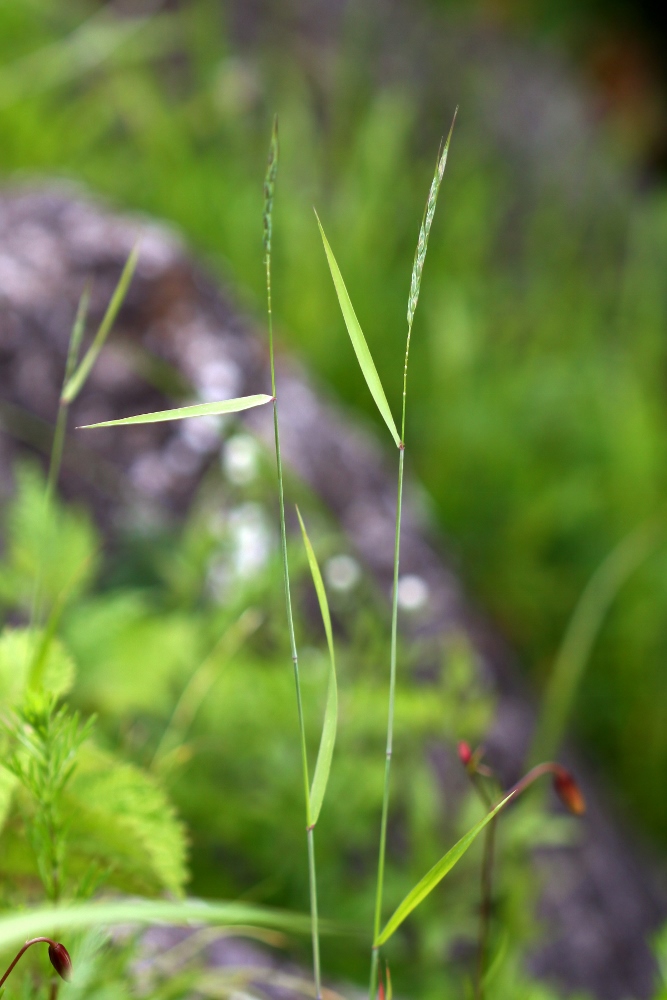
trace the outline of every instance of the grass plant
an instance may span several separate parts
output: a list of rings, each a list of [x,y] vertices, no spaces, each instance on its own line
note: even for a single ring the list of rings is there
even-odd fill
[[[321,981],[318,918],[317,887],[314,830],[315,821],[311,818],[310,785],[302,695],[291,598],[285,512],[284,486],[280,440],[274,346],[271,271],[272,253],[273,206],[278,165],[279,151],[278,120],[276,115],[274,119],[264,186],[263,238],[266,285],[271,387],[273,398],[273,418],[279,506],[281,554],[290,649],[294,674],[303,778],[307,837],[310,902],[312,925],[312,953],[314,977],[317,1000],[321,998]]]
[[[317,220],[344,320],[365,381],[399,451],[390,636],[389,693],[369,990],[369,1000],[374,1000],[378,992],[384,995],[391,981],[389,972],[380,978],[380,950],[458,863],[481,833],[488,830],[483,865],[483,895],[477,979],[477,997],[483,997],[486,941],[488,928],[495,824],[497,816],[539,778],[548,773],[553,776],[556,789],[573,813],[583,812],[583,800],[573,779],[558,763],[540,763],[495,804],[485,795],[486,814],[473,825],[409,891],[386,923],[382,926],[391,773],[394,739],[398,645],[398,595],[404,471],[408,366],[411,338],[431,228],[455,122],[438,154],[435,171],[423,216],[412,271],[407,311],[408,327],[403,372],[401,431],[399,435],[379,376],[340,271],[319,219]],[[330,660],[328,691],[317,760],[311,785],[308,761],[306,728],[290,584],[283,467],[281,459],[273,329],[271,269],[272,215],[278,159],[278,131],[276,118],[273,126],[264,191],[264,246],[268,313],[271,395],[262,394],[154,412],[87,425],[84,429],[185,419],[205,413],[236,413],[272,401],[279,507],[281,560],[289,641],[295,684],[306,821],[314,991],[317,1000],[322,996],[320,957],[319,923],[314,833],[328,784],[337,729],[338,699],[333,632],[326,591],[315,553],[298,507],[297,512],[307,559],[322,616]]]
[[[373,944],[369,990],[369,999],[374,1000],[378,986],[378,944],[381,928],[390,790],[391,765],[393,750],[398,624],[398,594],[404,471],[408,366],[413,323],[417,306],[430,233],[455,121],[456,114],[443,148],[438,153],[436,167],[419,233],[412,272],[407,311],[408,328],[403,373],[401,431],[399,435],[380,379],[333,253],[318,218],[318,224],[341,309],[352,344],[367,385],[399,451],[399,457],[393,569],[390,664],[384,787],[380,828],[377,884],[373,931]]]
[[[324,584],[301,514],[297,510],[307,556],[324,623],[331,663],[330,679],[319,750],[311,786],[306,743],[306,733],[290,584],[286,526],[283,471],[280,444],[273,325],[271,271],[272,219],[279,150],[278,137],[278,122],[276,116],[273,125],[264,189],[263,236],[267,299],[271,385],[272,395],[260,394],[229,400],[183,407],[101,422],[80,428],[88,430],[103,427],[171,421],[204,415],[236,413],[272,401],[278,489],[281,555],[289,641],[294,676],[304,792],[310,897],[312,952],[316,1000],[321,999],[321,979],[318,906],[314,832],[326,791],[335,741],[337,721],[337,690],[332,628]]]

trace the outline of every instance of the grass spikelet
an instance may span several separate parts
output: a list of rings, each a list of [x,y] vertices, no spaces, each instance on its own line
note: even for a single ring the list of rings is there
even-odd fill
[[[263,238],[264,251],[267,257],[271,255],[272,229],[272,217],[274,194],[278,165],[279,144],[278,131],[278,118],[275,114],[273,125],[264,184]]]
[[[430,231],[436,207],[439,190],[446,165],[449,147],[458,110],[457,108],[446,140],[439,150],[434,176],[431,185],[423,218],[420,229],[413,267],[407,313],[408,328],[411,330],[418,301],[422,276],[426,255]]]

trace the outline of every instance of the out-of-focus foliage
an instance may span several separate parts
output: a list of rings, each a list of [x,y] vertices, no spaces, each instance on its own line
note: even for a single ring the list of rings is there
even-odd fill
[[[6,628],[0,637],[0,686],[2,690],[2,767],[0,771],[0,804],[2,860],[0,882],[4,903],[35,899],[37,875],[48,897],[55,900],[84,896],[101,884],[147,894],[165,889],[180,895],[186,878],[184,831],[160,787],[148,773],[95,746],[91,738],[90,725],[82,725],[77,714],[55,703],[71,690],[75,677],[73,663],[59,639],[50,644],[38,684],[31,669],[42,634],[23,629]]]
[[[304,911],[308,895],[299,751],[276,533],[269,530],[274,486],[270,457],[246,434],[232,433],[223,449],[225,476],[213,469],[179,538],[162,532],[130,536],[102,570],[100,581],[69,601],[61,616],[61,642],[53,646],[43,674],[61,694],[73,682],[70,700],[85,714],[96,711],[95,738],[105,749],[83,743],[59,806],[67,841],[67,871],[72,884],[105,882],[142,893],[164,886],[178,891],[183,879],[182,833],[165,801],[164,788],[188,826],[192,875],[188,891],[208,897],[241,898]],[[337,636],[340,725],[327,798],[316,830],[321,913],[353,929],[368,927],[373,906],[374,876],[382,786],[386,712],[387,610],[371,582],[356,570],[345,587],[327,587]],[[463,637],[402,650],[397,694],[392,819],[386,887],[387,908],[393,908],[450,843],[481,816],[481,807],[460,773],[459,789],[445,802],[439,775],[443,767],[458,766],[451,750],[456,739],[478,740],[488,725],[492,704],[476,674],[468,643]],[[475,848],[387,948],[397,986],[431,997],[458,988],[476,932],[479,852]],[[561,843],[575,832],[568,821],[545,817],[538,804],[526,804],[503,823],[497,893],[498,932],[493,939],[495,997],[510,997],[516,989],[541,991],[526,978],[522,956],[537,932],[532,914],[536,885],[526,861],[535,844]],[[296,538],[290,557],[295,574],[304,704],[312,762],[318,745],[329,670],[322,626],[302,547]],[[3,835],[3,883],[12,900],[30,867],[29,844],[20,836],[35,817],[29,788],[20,794],[13,784],[14,806]],[[329,975],[364,981],[367,970],[367,946],[363,933],[323,938],[324,961]],[[300,485],[293,483],[327,577],[332,557],[347,556],[344,543]],[[45,486],[34,469],[18,476],[19,491],[6,512],[10,554],[20,542],[20,521],[13,512]],[[0,647],[0,665],[28,648],[26,632],[5,629]],[[241,452],[244,448],[243,483],[238,482],[228,455]],[[193,985],[190,973],[174,982],[175,995]],[[415,684],[413,668],[428,669],[428,677]],[[244,545],[256,553],[252,565],[240,555]],[[184,692],[199,691],[186,712]],[[61,559],[57,537],[47,557]],[[21,599],[4,610],[15,613]]]

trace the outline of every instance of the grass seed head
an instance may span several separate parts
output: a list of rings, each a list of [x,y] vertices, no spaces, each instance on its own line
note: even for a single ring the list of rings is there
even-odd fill
[[[278,131],[278,119],[276,114],[274,118],[272,134],[264,183],[263,239],[265,254],[270,257],[272,234],[272,212],[276,178],[277,174],[279,150]]]

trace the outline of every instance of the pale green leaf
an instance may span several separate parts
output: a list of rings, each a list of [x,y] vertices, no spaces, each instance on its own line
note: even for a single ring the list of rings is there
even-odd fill
[[[35,651],[41,645],[42,630],[31,630],[27,628],[6,628],[0,637],[0,703],[6,706],[17,706],[24,696]],[[61,641],[56,638],[52,638],[44,655],[40,677],[41,685],[46,692],[56,697],[61,697],[71,689],[75,674],[74,664]]]
[[[333,637],[328,602],[320,570],[300,512],[297,506],[297,511],[308,561],[319,604],[328,645],[331,666],[323,726],[317,760],[310,795],[310,812],[309,822],[313,827],[317,822],[324,798],[329,777],[336,736],[338,713],[338,697]]]
[[[90,346],[79,365],[67,382],[62,393],[62,402],[69,404],[74,400],[82,388],[100,353],[126,295],[136,267],[139,253],[139,246],[138,241],[133,248],[127,260],[103,318]],[[76,335],[80,338],[82,331]]]
[[[506,796],[473,827],[439,860],[410,892],[398,907],[374,943],[374,947],[379,947],[387,941],[410,914],[430,893],[458,862],[486,826],[517,794],[517,789],[514,789]]]
[[[360,325],[351,302],[340,271],[319,219],[316,212],[317,220],[342,313],[357,358],[370,392],[397,446],[400,447],[400,438],[382,384]]]
[[[257,394],[223,401],[198,404],[162,411],[144,414],[82,426],[76,429],[86,429],[135,424],[143,424],[185,419],[193,417],[228,414],[238,412],[262,405],[272,401],[273,397],[266,394]]]
[[[137,899],[88,902],[70,906],[44,907],[11,912],[0,916],[0,948],[10,949],[37,935],[58,933],[60,937],[65,937],[65,933],[88,928],[121,924],[140,925],[164,924],[183,925],[198,925],[205,924],[226,926],[253,925],[295,933],[310,933],[310,916],[265,908],[258,905],[233,902],[210,902],[191,899],[177,902]],[[327,931],[327,925],[320,927]]]
[[[6,514],[4,530],[5,548],[0,565],[0,603],[10,607],[23,606],[28,612],[31,608],[37,576],[41,579],[42,610],[49,611],[62,595],[82,591],[95,572],[99,550],[97,534],[88,514],[84,510],[62,504],[54,495],[49,504],[45,502],[46,481],[39,467],[30,463],[20,463],[16,473],[17,489]]]
[[[147,893],[165,890],[180,896],[187,876],[185,831],[164,793],[151,776],[133,765],[120,761],[88,742],[81,750],[77,759],[77,766],[67,787],[63,809],[72,856],[82,865],[92,862],[109,867],[110,882],[126,891]]]
[[[0,766],[0,830],[3,828],[9,813],[15,788],[18,782],[16,776],[5,768]]]

